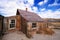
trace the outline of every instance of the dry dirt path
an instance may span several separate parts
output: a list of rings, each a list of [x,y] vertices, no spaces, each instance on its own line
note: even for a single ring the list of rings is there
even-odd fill
[[[54,35],[50,35],[38,34],[34,35],[33,38],[29,39],[22,33],[20,32],[15,32],[9,33],[3,36],[2,40],[60,40],[60,30],[56,30],[55,28],[54,32],[55,30],[55,34]]]

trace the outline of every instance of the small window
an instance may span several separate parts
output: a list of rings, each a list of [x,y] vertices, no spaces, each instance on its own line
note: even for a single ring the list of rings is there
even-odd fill
[[[32,23],[32,28],[36,27],[36,23]]]
[[[14,28],[15,26],[15,20],[11,20],[10,24],[10,28]]]
[[[11,23],[15,23],[15,20],[11,20]]]

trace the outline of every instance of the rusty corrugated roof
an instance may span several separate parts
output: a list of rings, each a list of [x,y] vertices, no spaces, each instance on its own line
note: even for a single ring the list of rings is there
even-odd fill
[[[17,9],[17,10],[21,16],[27,20],[27,21],[31,21],[35,22],[39,21],[43,21],[43,19],[35,13],[33,12],[31,12],[24,10]]]

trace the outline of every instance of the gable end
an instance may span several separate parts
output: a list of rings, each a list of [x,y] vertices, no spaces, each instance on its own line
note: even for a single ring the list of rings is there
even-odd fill
[[[19,10],[18,12],[18,8],[17,11],[16,15],[20,15]]]

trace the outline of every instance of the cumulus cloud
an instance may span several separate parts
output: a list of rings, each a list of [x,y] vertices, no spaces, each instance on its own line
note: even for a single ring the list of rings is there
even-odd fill
[[[34,0],[0,0],[0,7],[4,7],[2,8],[0,8],[0,13],[2,13],[7,14],[3,16],[9,16],[16,15],[16,10],[19,9],[25,10],[26,6],[30,12],[31,11],[32,11],[31,7],[34,3]],[[27,1],[26,5],[24,2],[26,2]]]
[[[42,7],[41,11],[45,11],[47,9],[43,8]]]
[[[48,0],[46,0],[39,2],[38,5],[42,5],[48,2]]]
[[[49,0],[45,0],[38,3],[38,5],[39,5],[44,8],[40,8],[40,11],[38,13],[40,14],[37,14],[43,18],[60,18],[60,9],[57,7],[53,7],[53,6],[57,6],[60,5],[60,4],[56,3],[58,2],[58,0],[54,0],[56,1],[52,4],[47,4],[49,5],[47,6],[43,7],[43,5],[46,5],[44,4],[48,2],[49,3],[48,1]],[[56,11],[51,11],[55,9],[54,8],[56,9]],[[46,7],[48,8],[46,9],[45,7]],[[49,8],[50,8],[50,9],[49,10]],[[57,9],[57,8],[58,8],[59,9]]]
[[[42,2],[39,2],[38,5],[43,5],[44,4],[43,0]]]
[[[60,5],[60,4],[56,3],[58,2],[58,0],[54,0],[56,1],[52,4],[47,5],[49,6],[53,6]]]
[[[41,16],[43,18],[48,18],[46,17],[51,18],[59,18],[60,16],[60,11],[59,13],[60,9],[59,8],[56,12],[55,10],[54,12],[48,9],[47,11],[46,8],[40,8],[40,12],[38,9],[38,6],[33,6],[34,4],[34,0],[0,0],[0,13],[3,13],[4,16],[9,16],[16,15],[17,8],[18,9],[26,10],[25,9],[27,6],[28,10],[29,11],[34,12]],[[40,4],[40,6],[48,2],[48,0],[45,0],[38,3],[39,6]],[[54,4],[51,5],[60,5],[56,3],[57,2],[55,0]],[[49,6],[51,6],[50,4]],[[38,1],[39,0],[37,0],[37,1]],[[32,9],[33,9],[33,10],[32,11]]]
[[[38,9],[37,7],[33,7],[32,10],[33,8],[33,12],[37,13]]]
[[[38,15],[42,17],[43,18],[60,18],[59,15],[60,17],[60,11],[54,11],[54,12],[50,10],[42,12],[41,13],[40,11]]]
[[[44,0],[44,3],[47,3],[48,1],[49,0]]]

